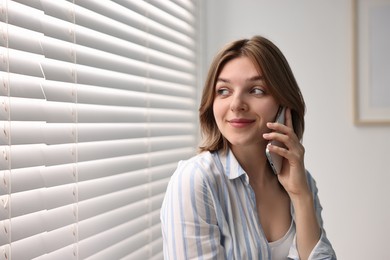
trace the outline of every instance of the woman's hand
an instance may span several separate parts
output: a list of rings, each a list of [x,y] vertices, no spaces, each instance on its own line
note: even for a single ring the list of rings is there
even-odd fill
[[[293,126],[291,113],[291,109],[287,108],[285,114],[285,125],[278,123],[268,123],[267,127],[274,131],[273,132],[264,134],[264,138],[270,141],[275,140],[283,143],[285,147],[281,147],[272,145],[268,146],[269,151],[284,157],[280,174],[278,176],[279,181],[292,199],[301,195],[306,195],[311,194],[307,183],[304,162],[304,156],[305,150],[303,146],[300,142],[294,131]]]
[[[306,178],[306,171],[304,165],[304,147],[300,142],[293,129],[291,110],[287,108],[285,116],[286,120],[286,125],[275,123],[268,123],[267,126],[274,132],[263,135],[266,140],[275,140],[283,143],[286,147],[268,146],[270,151],[280,155],[284,158],[281,171],[278,177],[279,181],[282,185],[289,195],[294,207],[297,238],[297,247],[301,259],[307,259],[320,238],[321,232],[316,216],[313,199]]]

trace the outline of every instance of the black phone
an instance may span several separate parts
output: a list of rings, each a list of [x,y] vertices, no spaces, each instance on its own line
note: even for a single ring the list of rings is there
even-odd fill
[[[277,154],[273,153],[268,150],[268,145],[265,152],[269,163],[272,169],[275,174],[279,174],[281,170],[282,167],[283,157]],[[285,114],[286,108],[284,107],[279,107],[279,109],[276,116],[275,122],[282,123],[280,124],[285,124]],[[281,143],[277,141],[274,140],[269,142],[270,144],[275,145],[281,147],[286,147]]]

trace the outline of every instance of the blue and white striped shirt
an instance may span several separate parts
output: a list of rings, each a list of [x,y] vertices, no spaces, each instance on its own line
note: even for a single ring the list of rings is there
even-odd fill
[[[162,230],[164,245],[164,259],[176,260],[193,259],[254,259],[271,260],[272,258],[269,244],[264,234],[258,217],[256,208],[255,195],[249,184],[248,176],[239,164],[232,152],[229,149],[227,153],[217,152],[204,152],[186,161],[180,162],[168,185],[161,211]],[[309,259],[335,260],[336,257],[331,245],[326,236],[326,232],[322,230],[321,238],[313,250]],[[314,197],[315,207],[319,223],[322,228],[321,207],[318,198],[315,182],[308,172],[308,181]],[[289,251],[288,259],[299,259],[295,237]],[[294,213],[292,208],[291,212],[294,220]]]

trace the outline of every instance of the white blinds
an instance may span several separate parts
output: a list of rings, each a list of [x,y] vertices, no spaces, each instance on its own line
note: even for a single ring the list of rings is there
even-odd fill
[[[138,0],[0,0],[0,218],[0,259],[162,259],[162,243],[160,230],[159,211],[168,180],[179,160],[193,155],[196,142],[196,28],[198,7],[194,1],[186,0],[167,1],[155,0],[144,1]]]

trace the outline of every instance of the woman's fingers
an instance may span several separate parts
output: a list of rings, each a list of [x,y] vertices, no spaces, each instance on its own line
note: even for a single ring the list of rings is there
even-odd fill
[[[288,159],[299,160],[303,157],[304,153],[304,149],[294,131],[293,126],[292,120],[291,109],[287,108],[285,113],[285,121],[286,125],[274,122],[267,123],[267,127],[273,131],[269,133],[264,134],[263,137],[267,140],[271,141],[276,141],[284,145],[281,147],[272,144],[269,148],[271,151],[284,157]]]
[[[292,117],[291,110],[290,108],[287,108],[285,112],[285,119],[286,117],[285,124],[288,128],[289,127],[293,129]]]
[[[286,147],[290,148],[290,146],[295,145],[293,144],[299,142],[299,141],[293,129],[287,126],[276,123],[268,123],[267,126],[273,131],[269,133],[264,134],[263,137],[267,140],[274,140],[283,143]]]

